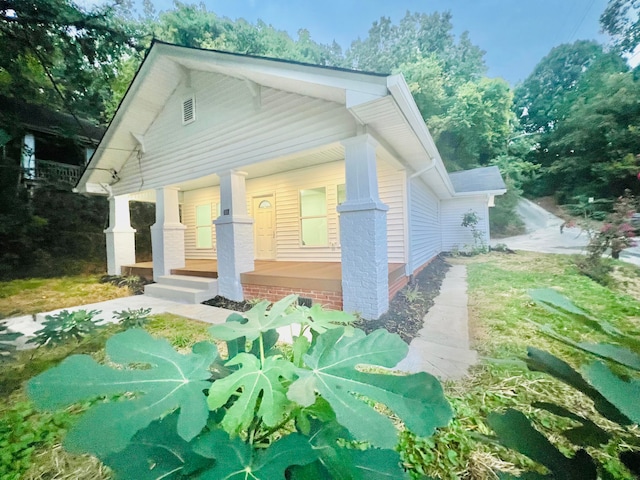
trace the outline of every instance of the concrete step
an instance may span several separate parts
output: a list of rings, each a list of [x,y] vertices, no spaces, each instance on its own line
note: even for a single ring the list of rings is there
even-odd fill
[[[200,303],[216,296],[217,294],[217,281],[215,287],[210,285],[210,288],[206,290],[197,288],[192,288],[166,284],[158,283],[147,285],[145,287],[145,294],[153,297],[165,299],[183,303]]]
[[[211,278],[180,275],[166,275],[158,278],[157,283],[164,285],[168,285],[186,288],[191,288],[195,289],[213,291],[214,289],[217,293],[217,280]]]

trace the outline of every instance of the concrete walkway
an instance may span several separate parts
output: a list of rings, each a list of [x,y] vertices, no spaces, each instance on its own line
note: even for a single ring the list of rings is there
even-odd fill
[[[433,374],[441,380],[454,379],[460,378],[466,375],[469,367],[478,361],[477,352],[470,349],[470,342],[468,324],[468,315],[467,274],[465,265],[454,265],[448,271],[441,285],[440,293],[434,300],[434,305],[424,317],[424,327],[418,332],[418,336],[411,341],[407,357],[397,365],[396,369],[412,373],[423,371]]]
[[[26,340],[34,335],[35,331],[41,329],[46,316],[56,314],[64,310],[72,312],[79,310],[97,310],[101,312],[93,318],[100,320],[104,323],[114,323],[114,312],[130,309],[151,308],[151,314],[169,313],[213,324],[224,323],[229,315],[235,312],[230,310],[199,304],[185,304],[143,295],[136,295],[90,304],[55,310],[34,315],[30,315],[8,318],[0,321],[8,327],[10,331],[22,333],[24,336],[15,341],[19,349],[34,348],[34,344],[25,344]]]

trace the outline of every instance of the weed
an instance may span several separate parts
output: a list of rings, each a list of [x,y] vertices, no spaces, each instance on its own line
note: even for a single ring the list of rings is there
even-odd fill
[[[94,309],[90,311],[82,310],[71,312],[64,310],[59,313],[52,315],[47,315],[43,324],[43,328],[35,332],[35,337],[29,339],[27,343],[34,343],[38,346],[49,345],[57,345],[73,339],[77,341],[84,337],[94,333],[102,327],[93,318],[101,312]]]
[[[113,311],[113,318],[116,319],[123,329],[136,328],[141,328],[148,323],[151,310],[151,308],[140,308],[135,310],[129,309],[118,312],[119,311]]]

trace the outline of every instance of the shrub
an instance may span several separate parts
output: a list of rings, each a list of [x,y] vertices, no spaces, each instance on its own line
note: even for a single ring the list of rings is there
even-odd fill
[[[64,310],[57,314],[46,316],[43,328],[35,332],[35,336],[27,341],[30,343],[34,343],[38,346],[47,345],[51,346],[64,343],[72,339],[78,340],[96,331],[101,328],[93,318],[101,312],[94,309],[90,311],[82,310],[71,312]]]
[[[209,328],[213,337],[226,342],[228,354],[223,360],[212,342],[194,344],[191,354],[178,354],[166,340],[155,339],[142,330],[132,329],[109,338],[106,348],[109,363],[105,366],[86,356],[71,356],[57,367],[29,381],[28,394],[40,408],[55,409],[95,396],[105,396],[107,401],[93,405],[68,434],[64,442],[68,450],[94,454],[124,478],[154,478],[177,479],[192,475],[205,479],[230,478],[277,479],[330,478],[406,478],[398,453],[391,449],[398,443],[398,431],[389,417],[379,412],[378,401],[418,435],[428,436],[451,420],[451,409],[436,378],[424,372],[405,376],[370,371],[363,364],[392,368],[407,354],[408,346],[398,336],[379,329],[368,335],[350,325],[354,318],[346,313],[325,311],[320,307],[293,307],[297,297],[291,295],[269,307],[263,301],[244,314],[232,314],[224,324]],[[276,349],[277,328],[300,324],[300,334],[285,354]],[[310,339],[302,333],[311,330]]]
[[[143,327],[149,320],[149,316],[151,312],[151,308],[141,308],[135,310],[129,309],[118,312],[119,311],[114,311],[113,316],[124,329],[137,328]]]

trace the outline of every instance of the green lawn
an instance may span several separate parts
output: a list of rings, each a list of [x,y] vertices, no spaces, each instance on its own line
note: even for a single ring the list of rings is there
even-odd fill
[[[630,334],[640,335],[639,269],[624,265],[617,267],[615,288],[606,288],[579,274],[573,265],[571,257],[520,252],[514,255],[497,253],[450,261],[467,264],[468,272],[471,330],[482,361],[465,380],[445,383],[445,390],[456,413],[455,421],[431,438],[418,438],[407,432],[402,433],[399,448],[403,461],[417,479],[422,473],[441,478],[465,478],[494,479],[496,469],[517,474],[525,469],[541,469],[525,457],[481,439],[493,435],[485,420],[490,412],[512,407],[541,422],[543,432],[567,455],[573,455],[574,448],[557,433],[570,425],[570,421],[531,407],[531,401],[554,401],[615,431],[615,426],[596,415],[591,400],[547,375],[529,372],[522,361],[528,345],[549,351],[577,367],[586,360],[586,356],[542,334],[529,320],[548,325],[574,340],[604,340],[603,336],[581,325],[557,318],[533,303],[528,294],[529,289],[548,287],[558,290],[578,305]],[[106,479],[110,474],[99,463],[86,457],[75,457],[64,452],[58,445],[65,430],[75,419],[82,406],[66,411],[47,414],[35,412],[26,398],[20,383],[72,353],[94,352],[100,357],[103,343],[116,327],[81,345],[62,347],[41,353],[22,352],[18,364],[0,369],[0,384],[17,386],[0,408],[0,450],[11,453],[10,457],[0,457],[0,479],[39,478]],[[22,298],[27,306],[30,294],[36,302],[41,292],[67,291],[89,296],[97,281],[79,278],[0,284],[0,308],[2,312],[10,299]],[[207,337],[207,325],[174,316],[156,316],[146,328],[154,335],[165,337],[178,349],[184,349]],[[587,450],[606,466],[614,479],[630,478],[617,459],[621,437],[617,437],[601,448]],[[637,431],[631,445],[640,448],[640,437]],[[629,444],[628,432],[618,431],[625,438]],[[50,301],[48,309],[57,307]]]
[[[99,275],[79,275],[49,279],[23,279],[4,282],[0,282],[0,319],[15,316],[33,314],[64,308],[103,301],[131,295],[128,288],[115,286],[109,283],[99,283]]]

